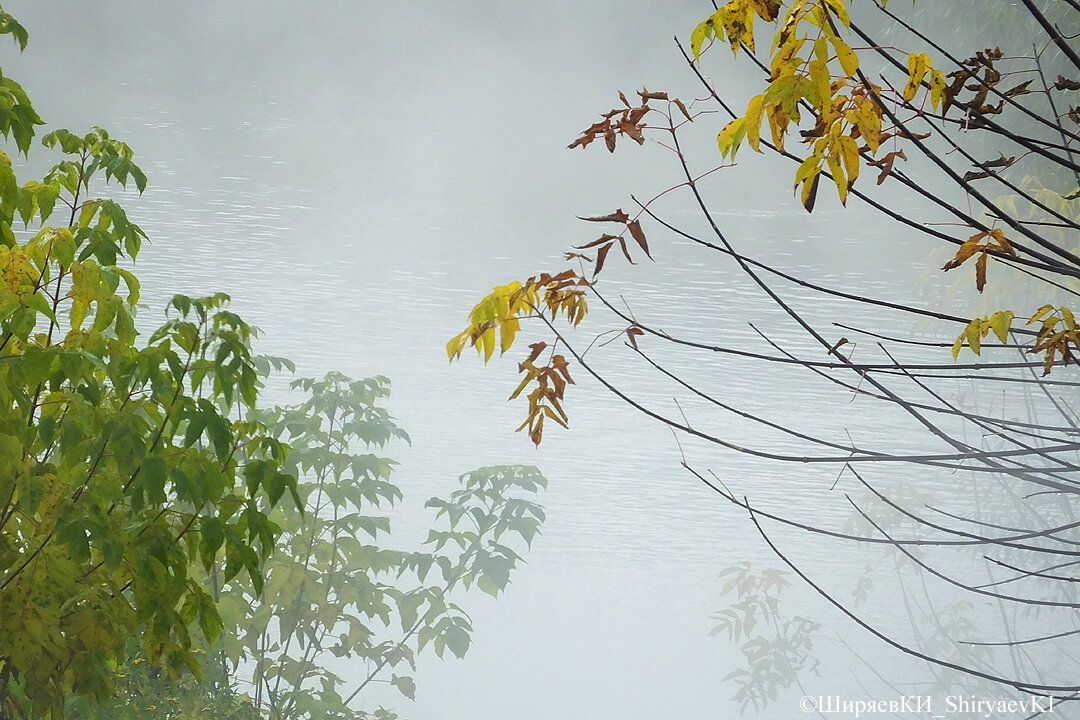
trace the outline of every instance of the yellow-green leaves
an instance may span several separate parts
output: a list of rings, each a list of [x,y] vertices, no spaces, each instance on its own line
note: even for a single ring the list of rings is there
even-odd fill
[[[516,281],[504,286],[497,287],[474,307],[469,316],[470,326],[446,343],[447,354],[451,361],[459,357],[466,345],[471,343],[487,362],[493,355],[497,345],[503,354],[510,348],[520,327],[519,318],[538,314],[546,308],[553,319],[561,313],[574,325],[580,323],[587,311],[587,304],[582,287],[588,283],[573,271],[569,270],[554,276],[546,274],[531,278],[524,284]]]
[[[510,349],[520,327],[520,318],[542,316],[550,322],[562,316],[575,326],[583,320],[587,311],[586,288],[590,283],[571,269],[555,275],[543,274],[528,279],[524,284],[517,282],[498,287],[471,310],[468,327],[449,341],[446,346],[448,358],[453,362],[470,342],[487,362],[493,355],[497,343],[502,354]],[[531,383],[537,386],[528,396],[529,408],[527,419],[517,430],[528,429],[530,439],[538,445],[541,441],[545,416],[564,426],[568,420],[561,404],[566,385],[573,383],[569,375],[567,359],[553,352],[546,352],[543,364],[536,363],[548,346],[543,342],[531,345],[531,353],[518,369],[525,376],[510,398],[517,398]],[[586,219],[594,221],[618,220],[636,225],[629,230],[640,244],[644,239],[640,227],[620,210],[610,216]],[[613,240],[603,247],[611,247]]]
[[[851,26],[846,0],[799,0],[791,3],[780,23],[769,59],[769,79],[764,91],[751,97],[744,115],[729,121],[716,138],[721,156],[733,160],[744,138],[760,153],[761,121],[768,123],[773,142],[779,151],[785,151],[785,139],[793,125],[800,125],[806,106],[813,112],[814,126],[800,131],[803,141],[813,149],[796,170],[794,188],[807,211],[813,209],[820,176],[827,170],[843,204],[859,175],[862,152],[876,153],[882,140],[882,111],[876,99],[880,89],[874,86],[866,87],[858,77],[858,55],[840,35]],[[780,8],[762,8],[752,3],[739,0],[727,3],[696,28],[691,44],[697,57],[706,38],[723,34],[730,42],[740,42],[752,50],[752,17],[777,18]],[[739,25],[732,18],[750,18]]]
[[[1012,311],[999,311],[986,318],[973,318],[957,338],[952,347],[952,355],[955,360],[965,343],[977,355],[981,354],[981,341],[992,331],[999,341],[1004,345],[1008,339],[1008,334],[1014,315]]]
[[[1043,376],[1049,374],[1058,358],[1064,363],[1080,363],[1080,333],[1073,313],[1069,307],[1046,304],[1039,308],[1028,320],[1026,325],[1039,325],[1034,345],[1024,351],[1029,354],[1043,353]],[[1012,311],[999,311],[986,318],[973,318],[957,338],[952,347],[952,355],[955,360],[966,343],[976,355],[981,354],[981,342],[991,331],[1002,344],[1006,344],[1014,315]]]
[[[714,17],[710,16],[696,26],[691,35],[690,41],[692,54],[696,58],[700,56],[704,42],[708,39],[715,37],[716,29],[714,25]]]
[[[742,141],[747,136],[747,120],[742,117],[731,120],[719,134],[717,140],[718,147],[723,157],[729,157],[733,160]]]
[[[700,56],[705,41],[714,38],[727,39],[734,55],[741,45],[745,45],[750,52],[755,52],[754,24],[755,16],[771,23],[777,18],[781,4],[776,0],[731,0],[697,25],[691,35],[691,50],[695,58]]]

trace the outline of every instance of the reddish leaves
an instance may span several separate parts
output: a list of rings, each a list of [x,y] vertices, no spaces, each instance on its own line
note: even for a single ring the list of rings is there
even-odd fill
[[[634,264],[626,243],[625,234],[629,234],[650,259],[652,259],[645,235],[637,218],[632,219],[624,210],[620,209],[607,215],[594,217],[584,217],[580,219],[590,222],[611,222],[625,225],[625,230],[617,235],[606,233],[593,241],[576,247],[582,249],[597,248],[597,256],[593,274],[594,278],[601,270],[605,262],[607,255],[616,242],[629,262]]]
[[[879,175],[876,182],[880,186],[891,173],[896,157],[906,161],[907,159],[902,149],[896,151],[890,152],[881,158],[876,160],[868,160],[867,164],[879,169]]]
[[[1036,354],[1044,351],[1044,376],[1050,373],[1057,355],[1061,356],[1063,363],[1067,364],[1071,362],[1080,364],[1080,360],[1073,350],[1080,350],[1080,336],[1073,313],[1068,307],[1055,308],[1051,305],[1043,305],[1031,318],[1027,324],[1042,323],[1034,345],[1025,352]]]
[[[527,418],[516,430],[520,431],[527,428],[530,439],[537,445],[541,443],[545,418],[549,418],[565,428],[568,424],[568,417],[561,405],[567,384],[574,384],[568,370],[568,362],[564,356],[557,354],[550,355],[547,363],[537,367],[536,362],[548,346],[543,341],[530,345],[531,353],[519,366],[519,372],[525,375],[509,399],[516,399],[530,383],[536,382],[536,386],[528,396],[529,406]]]
[[[688,109],[679,99],[671,99],[666,92],[655,92],[644,89],[637,93],[642,103],[636,107],[631,105],[624,93],[619,92],[619,98],[624,107],[613,109],[602,115],[602,120],[595,123],[581,133],[567,148],[584,147],[602,136],[609,152],[614,152],[619,135],[631,138],[640,145],[645,142],[644,131],[648,126],[642,121],[646,114],[655,110],[647,104],[652,100],[673,102],[687,119],[693,121]]]

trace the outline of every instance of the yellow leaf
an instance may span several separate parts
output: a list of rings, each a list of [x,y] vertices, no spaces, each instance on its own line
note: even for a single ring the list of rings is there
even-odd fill
[[[854,76],[859,66],[858,58],[854,51],[839,37],[830,37],[844,73],[850,77]]]
[[[940,103],[943,93],[947,86],[946,79],[944,73],[937,69],[930,69],[931,102],[932,108],[936,110]]]
[[[537,377],[538,372],[534,366],[526,368],[526,376],[522,379],[517,387],[508,399],[511,400],[516,399],[527,386],[531,382]],[[520,426],[517,431],[520,431]]]
[[[793,189],[797,189],[800,184],[819,172],[818,168],[822,159],[814,154],[802,162],[796,173]]]
[[[773,22],[778,18],[782,3],[778,0],[751,0],[757,15],[763,20],[767,22]]]
[[[812,84],[816,91],[818,102],[811,102],[824,116],[828,117],[831,113],[832,102],[831,77],[826,63],[818,59],[809,61],[808,68]]]
[[[989,234],[994,241],[998,249],[1004,252],[1015,256],[1016,252],[1011,245],[1011,243],[1005,238],[1004,233],[1000,228],[995,228],[990,230]]]
[[[839,148],[840,152],[848,178],[848,185],[849,189],[853,185],[859,174],[860,168],[860,159],[857,142],[852,138],[848,136],[843,136],[839,138]]]
[[[813,173],[804,183],[800,198],[801,202],[808,212],[812,212],[814,205],[817,190],[820,177],[820,170],[816,167]]]
[[[447,344],[446,347],[449,360],[453,360],[459,357],[467,342],[469,334],[467,330],[452,338]]]
[[[1054,310],[1053,305],[1047,304],[1038,309],[1034,315],[1028,320],[1027,324],[1031,324],[1037,322],[1041,319],[1048,313]]]
[[[740,144],[746,135],[746,118],[735,118],[719,133],[717,143],[720,151],[725,158],[729,156],[733,160]]]
[[[981,355],[981,344],[982,330],[980,320],[976,318],[972,320],[967,327],[964,334],[969,346],[976,355]]]
[[[826,0],[826,4],[830,10],[832,10],[844,25],[846,27],[850,29],[851,23],[845,0]]]
[[[828,43],[824,37],[818,37],[815,41],[814,52],[815,58],[823,63],[827,64],[829,57]]]
[[[960,266],[981,249],[978,242],[986,233],[980,233],[966,240],[958,249],[956,255],[941,268],[946,271],[953,269]]]
[[[1061,312],[1065,322],[1067,328],[1071,331],[1076,330],[1075,322],[1073,314],[1069,308],[1065,306],[1061,307]]]
[[[764,95],[763,102],[765,106],[779,104],[787,115],[792,116],[792,109],[800,99],[799,92],[800,81],[807,82],[802,75],[789,74],[780,77],[771,82]]]
[[[512,345],[516,334],[521,327],[517,318],[512,317],[503,321],[500,327],[500,344],[501,354],[504,354]]]
[[[760,138],[760,128],[763,110],[762,105],[763,95],[756,95],[749,101],[745,118],[745,122],[746,136],[750,145],[754,151],[761,152],[759,148]]]
[[[833,180],[837,187],[840,199],[842,204],[846,205],[846,201],[848,189],[848,185],[842,169],[840,160],[836,151],[837,147],[831,142],[829,145],[829,151],[826,158]]]
[[[923,79],[930,67],[930,57],[924,53],[911,53],[908,60],[909,76],[909,80],[903,91],[903,97],[905,101],[909,101],[914,98],[921,84]]]
[[[493,354],[495,346],[495,331],[494,326],[489,325],[480,336],[477,345],[478,352],[483,352],[485,363],[489,361]]]
[[[765,111],[774,143],[781,152],[784,150],[784,139],[789,118],[778,105],[766,105]]]
[[[954,360],[956,360],[960,351],[962,347],[965,334],[961,333],[958,337],[954,343],[952,347],[952,355]]]
[[[1014,314],[1010,311],[999,311],[992,314],[989,320],[989,325],[1000,342],[1006,343],[1008,338],[1008,334]]]
[[[800,37],[781,46],[774,54],[770,66],[770,76],[773,80],[792,75],[802,66],[803,60],[799,55],[802,46],[807,41],[807,37]]]
[[[859,97],[856,101],[855,116],[856,124],[862,137],[866,142],[868,147],[872,153],[876,153],[880,142],[881,130],[881,113],[875,101],[868,97]]]
[[[730,44],[733,54],[737,54],[740,44],[745,44],[750,51],[754,53],[754,9],[744,2],[746,0],[734,0],[722,7],[714,16],[714,27],[718,24],[722,25],[725,34]]]
[[[691,47],[692,53],[695,59],[699,57],[705,40],[714,37],[715,33],[714,19],[715,15],[709,17],[698,25],[691,34]]]

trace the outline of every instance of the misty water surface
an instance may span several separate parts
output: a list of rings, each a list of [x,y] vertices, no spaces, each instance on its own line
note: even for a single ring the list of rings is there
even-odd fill
[[[477,596],[465,601],[478,632],[465,661],[422,661],[414,705],[388,692],[382,697],[416,720],[455,718],[719,718],[737,713],[722,678],[742,661],[736,648],[708,634],[720,600],[719,569],[743,560],[778,566],[747,520],[680,469],[680,448],[664,428],[634,413],[581,374],[567,401],[573,431],[549,430],[542,451],[514,432],[524,408],[504,402],[516,382],[513,359],[484,368],[473,354],[448,367],[443,345],[463,326],[470,306],[495,284],[564,266],[560,254],[594,233],[573,216],[605,213],[678,182],[678,168],[662,147],[628,148],[612,157],[597,147],[571,152],[564,145],[626,92],[645,86],[689,98],[700,93],[670,38],[688,35],[704,5],[637,1],[614,3],[318,3],[251,2],[158,4],[119,1],[61,6],[24,2],[7,4],[32,34],[28,53],[4,67],[27,87],[45,121],[77,131],[97,123],[131,144],[151,180],[146,197],[129,201],[129,212],[152,238],[139,261],[144,291],[143,328],[155,323],[170,294],[228,291],[238,311],[264,331],[260,350],[293,358],[302,374],[388,375],[393,381],[392,410],[414,442],[387,451],[402,462],[397,481],[418,502],[397,521],[406,534],[420,529],[419,500],[451,489],[456,475],[481,464],[537,463],[550,480],[547,525],[506,595],[496,602]],[[745,178],[776,171],[767,161],[747,162],[734,182],[720,172],[710,186],[720,216],[745,250],[821,279],[857,282],[860,271],[887,256],[891,271],[860,286],[879,295],[904,294],[925,261],[883,242],[887,229],[841,219],[833,206],[807,217],[785,192],[777,199],[753,194]],[[658,264],[608,271],[625,288],[631,309],[667,328],[762,347],[747,322],[785,332],[783,320],[732,267],[646,224]],[[848,403],[823,416],[807,415],[821,389],[796,377],[732,363],[721,387],[749,409],[786,415],[836,434],[855,427],[865,437],[889,437],[890,421],[865,404]],[[688,443],[694,458],[768,503],[801,504],[813,514],[841,519],[845,511],[828,494],[836,472],[762,463]],[[672,388],[648,382],[646,369],[615,364],[612,377],[670,412]],[[825,572],[846,562],[833,548],[800,547]],[[688,201],[677,198],[664,206],[674,219],[701,227]],[[796,589],[803,613],[829,623],[836,615]],[[754,442],[755,432],[732,421],[731,440]],[[816,679],[821,693],[852,681],[835,675]],[[697,136],[707,153],[716,131],[705,127]],[[779,705],[774,717],[793,717],[794,705]],[[806,299],[808,313],[826,309]]]

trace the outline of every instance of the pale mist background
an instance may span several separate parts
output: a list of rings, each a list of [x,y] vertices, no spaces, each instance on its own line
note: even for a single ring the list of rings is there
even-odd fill
[[[375,695],[416,720],[483,718],[721,718],[738,713],[723,677],[741,663],[737,649],[709,635],[711,613],[721,607],[719,569],[742,560],[777,566],[745,517],[725,506],[678,467],[679,451],[668,432],[629,411],[580,374],[567,403],[574,431],[550,430],[540,452],[514,430],[523,408],[504,401],[516,382],[510,358],[485,369],[473,354],[448,367],[443,344],[463,326],[469,307],[495,284],[566,266],[560,256],[571,244],[591,241],[596,228],[574,219],[629,206],[632,191],[646,198],[680,179],[669,153],[656,146],[568,151],[564,147],[602,112],[643,86],[689,99],[702,94],[673,44],[711,10],[702,2],[330,2],[46,3],[23,0],[5,4],[31,32],[25,55],[3,48],[3,71],[23,83],[50,127],[102,126],[134,147],[151,186],[128,210],[152,238],[138,263],[144,288],[143,328],[158,321],[164,301],[173,293],[230,292],[236,309],[265,332],[259,349],[295,359],[302,374],[388,375],[394,381],[391,408],[414,442],[387,451],[402,462],[398,480],[416,504],[398,520],[406,539],[422,525],[416,507],[428,494],[449,492],[458,474],[481,464],[536,463],[549,478],[548,523],[506,595],[496,602],[478,595],[463,600],[476,625],[475,644],[464,661],[422,659],[415,704],[388,692]],[[808,218],[786,194],[762,198],[749,181],[775,169],[756,157],[730,182],[721,172],[713,186],[716,209],[733,219],[754,252],[770,252],[828,276],[839,257],[855,266],[871,252],[891,259],[890,288],[921,264],[857,242],[883,230],[854,222],[851,237],[829,230],[839,211],[833,201]],[[716,268],[708,256],[678,256],[681,243],[648,226],[659,265],[610,272],[637,285],[637,309],[707,332],[750,337],[745,320],[768,321],[769,312],[731,269]],[[835,479],[800,468],[763,466],[712,450],[695,458],[767,497],[773,483],[785,478],[819,492]],[[785,413],[801,412],[800,385],[735,371],[724,387],[761,406],[785,401]],[[797,691],[770,710],[778,717],[797,716]],[[715,126],[696,134],[702,154],[714,150]],[[812,601],[801,611],[826,622],[835,616]],[[816,692],[832,692],[848,679],[820,677]],[[721,88],[739,88],[737,72],[715,74]],[[844,560],[829,549],[820,560],[826,569]],[[678,217],[693,217],[687,204],[667,207]],[[662,404],[671,390],[642,391]]]

